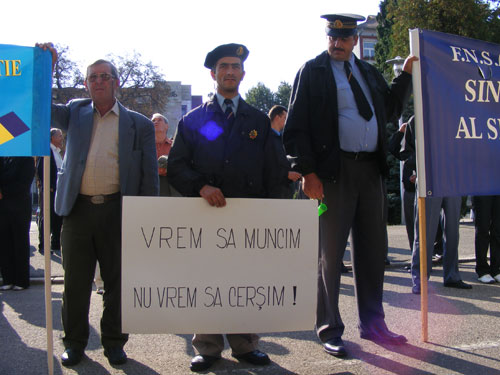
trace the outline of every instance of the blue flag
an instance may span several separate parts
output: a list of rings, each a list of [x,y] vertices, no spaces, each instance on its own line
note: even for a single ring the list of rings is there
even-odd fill
[[[438,197],[472,195],[489,195],[500,194],[500,175],[499,171],[500,153],[500,45],[438,32],[418,30],[418,44],[421,80],[421,93],[416,84],[415,101],[417,109],[417,98],[421,96],[421,111],[415,114],[422,120],[423,132],[423,139],[416,139],[424,151],[425,167],[419,164],[419,184],[423,183],[423,190],[420,195]],[[425,173],[425,179],[420,178],[421,172]]]
[[[0,44],[0,156],[43,156],[50,155],[50,117],[51,95],[51,53],[36,47],[25,47]]]

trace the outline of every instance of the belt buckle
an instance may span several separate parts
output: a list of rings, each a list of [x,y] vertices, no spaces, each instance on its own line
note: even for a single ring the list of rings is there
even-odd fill
[[[95,195],[97,196],[92,196],[90,199],[91,203],[96,204],[103,204],[105,201],[105,197],[102,195]]]

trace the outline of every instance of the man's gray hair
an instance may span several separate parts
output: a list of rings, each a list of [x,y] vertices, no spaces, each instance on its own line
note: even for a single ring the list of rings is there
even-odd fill
[[[117,69],[112,62],[102,59],[100,59],[96,61],[88,66],[86,72],[86,77],[85,79],[87,80],[89,74],[90,68],[94,67],[94,66],[103,64],[107,64],[109,65],[111,70],[111,74],[115,79],[119,78],[118,71]]]

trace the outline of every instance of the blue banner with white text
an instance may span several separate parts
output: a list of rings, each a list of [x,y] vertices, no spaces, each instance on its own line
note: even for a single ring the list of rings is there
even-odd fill
[[[50,147],[50,115],[51,93],[51,55],[49,51],[44,51],[37,47],[26,47],[0,44],[0,156],[44,156],[49,155]]]
[[[485,195],[500,194],[500,144],[500,45],[438,32],[419,30],[419,37],[422,90],[423,124],[425,144],[425,171],[427,196],[442,197],[446,196]]]

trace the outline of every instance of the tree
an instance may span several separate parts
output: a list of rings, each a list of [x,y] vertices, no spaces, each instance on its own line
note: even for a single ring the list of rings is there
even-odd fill
[[[265,113],[267,113],[274,104],[274,95],[272,91],[268,88],[260,81],[256,86],[250,89],[246,94],[246,101],[251,105],[257,108]]]
[[[251,105],[259,109],[267,114],[271,108],[275,105],[282,105],[288,107],[290,97],[292,88],[291,85],[284,81],[283,80],[280,84],[276,93],[274,93],[262,83],[260,81],[256,86],[252,88],[246,93],[245,100]]]
[[[107,59],[115,65],[118,71],[120,82],[120,89],[117,96],[121,103],[127,107],[143,114],[148,117],[157,112],[163,112],[167,103],[170,89],[162,74],[157,66],[153,65],[151,61],[144,62],[140,53],[134,51],[131,56],[127,54],[123,56],[108,55]]]
[[[287,108],[288,108],[289,103],[292,89],[292,86],[288,83],[284,81],[282,81],[278,87],[278,89],[274,96],[275,96],[275,104],[281,105]]]
[[[81,72],[78,67],[78,64],[70,59],[68,56],[69,52],[69,47],[67,46],[57,44],[55,47],[58,52],[58,58],[54,67],[54,77],[53,86],[60,89],[64,87],[81,88],[83,87],[84,78]]]
[[[393,53],[405,56],[409,53],[409,38],[408,29],[420,28],[430,30],[439,31],[496,43],[500,43],[500,21],[498,16],[499,6],[499,1],[471,0],[390,0],[387,6],[387,18],[393,19],[392,33]]]

